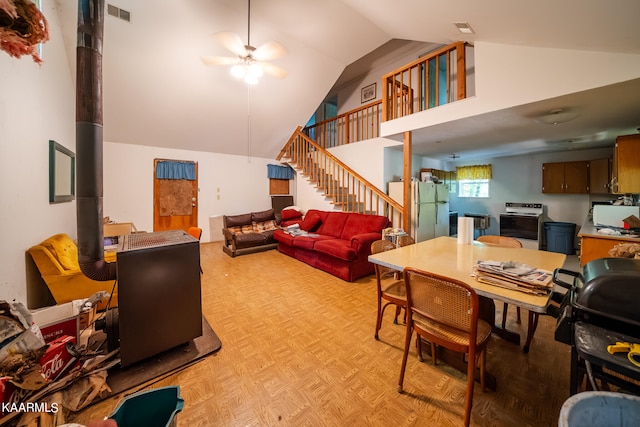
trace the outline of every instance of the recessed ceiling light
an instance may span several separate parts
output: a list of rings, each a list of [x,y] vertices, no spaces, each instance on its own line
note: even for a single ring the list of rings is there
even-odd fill
[[[474,34],[475,32],[468,23],[464,22],[455,22],[454,24],[460,33],[467,34]]]

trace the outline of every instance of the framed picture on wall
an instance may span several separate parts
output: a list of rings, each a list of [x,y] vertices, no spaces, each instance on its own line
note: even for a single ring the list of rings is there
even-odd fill
[[[366,86],[361,89],[361,103],[363,103],[374,100],[376,97],[376,83],[373,83],[367,86]]]

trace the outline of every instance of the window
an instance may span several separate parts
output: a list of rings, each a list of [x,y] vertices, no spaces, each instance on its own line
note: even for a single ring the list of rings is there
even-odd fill
[[[489,179],[484,179],[482,180],[458,180],[458,197],[466,197],[489,198]]]
[[[458,196],[462,197],[485,198],[489,198],[489,184],[492,177],[492,170],[491,165],[473,165],[471,166],[465,166],[457,167],[456,169],[458,181]]]

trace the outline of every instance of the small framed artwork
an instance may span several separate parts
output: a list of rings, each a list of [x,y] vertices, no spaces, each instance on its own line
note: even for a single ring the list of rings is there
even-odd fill
[[[374,100],[376,97],[376,83],[373,83],[367,86],[366,86],[361,89],[361,103],[363,103]]]

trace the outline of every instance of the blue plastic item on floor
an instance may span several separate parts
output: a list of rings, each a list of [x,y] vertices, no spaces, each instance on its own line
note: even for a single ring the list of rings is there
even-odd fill
[[[184,400],[180,398],[180,386],[169,386],[135,393],[123,399],[118,405],[115,410],[109,417],[117,422],[118,427],[174,427],[177,423],[176,414],[182,410],[184,405]]]
[[[640,425],[640,397],[621,393],[593,391],[579,393],[566,400],[562,406],[558,423],[558,427],[634,427]]]

